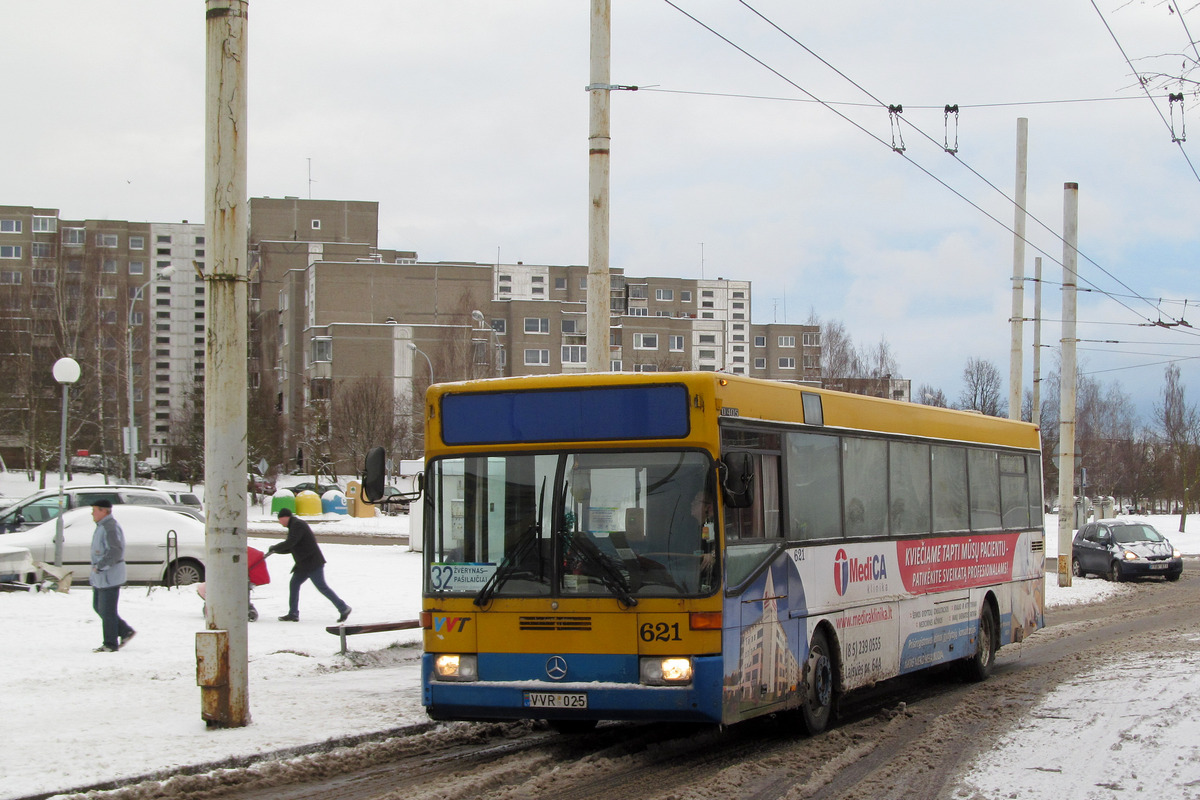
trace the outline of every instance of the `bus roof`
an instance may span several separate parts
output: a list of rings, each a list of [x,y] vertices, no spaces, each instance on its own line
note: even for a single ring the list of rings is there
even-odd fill
[[[442,450],[443,403],[448,395],[508,394],[517,397],[526,393],[559,391],[577,393],[583,390],[627,387],[686,386],[686,395],[679,391],[671,395],[685,403],[691,430],[680,435],[675,428],[669,436],[651,429],[645,437],[666,440],[695,439],[711,443],[717,419],[760,420],[770,422],[801,423],[813,428],[867,431],[933,439],[982,443],[1025,449],[1040,448],[1038,428],[1032,424],[979,414],[817,388],[809,386],[706,371],[702,372],[561,374],[488,379],[431,385],[426,396],[427,450]],[[509,446],[527,441],[597,441],[597,436],[572,436],[559,432],[551,438],[509,439],[503,442]]]

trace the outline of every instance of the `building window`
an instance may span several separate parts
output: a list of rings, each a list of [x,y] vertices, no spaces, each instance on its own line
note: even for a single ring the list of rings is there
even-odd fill
[[[115,299],[117,296],[117,290],[115,286],[98,286],[95,293],[97,298],[104,299]]]
[[[528,366],[549,366],[549,349],[524,349],[524,364]]]
[[[314,378],[309,383],[309,388],[310,398],[315,401],[327,400],[331,400],[331,387],[332,381],[329,379],[318,379]]]
[[[778,361],[779,368],[782,369],[795,370],[795,357],[781,357]]]
[[[0,258],[7,259],[18,259],[22,258],[22,247],[19,245],[0,245]]]
[[[140,311],[134,311],[130,316],[130,324],[136,326],[140,326],[144,324],[144,313]]]
[[[321,221],[317,219],[311,220],[311,226],[312,230],[321,230]]]
[[[754,347],[766,347],[766,336],[754,336]]]
[[[819,331],[812,333],[807,333],[803,334],[802,339],[803,346],[810,347],[817,347],[821,344]]]
[[[567,279],[564,277],[557,277],[554,281],[554,286],[555,290],[566,290],[567,286]]]
[[[795,348],[795,336],[778,336],[778,346],[782,348]]]
[[[145,262],[141,261],[129,261],[129,275],[143,275],[145,270]]]
[[[170,235],[158,235],[156,238],[156,243],[163,244],[170,244],[172,240]]]
[[[168,247],[164,248],[157,248],[156,255],[161,256],[171,256],[171,249]]]
[[[544,295],[544,286],[533,286],[531,291],[533,295]]]
[[[534,284],[540,284],[544,283],[544,276],[534,275],[536,276],[531,276],[531,282]]]
[[[49,242],[33,242],[31,245],[31,256],[34,258],[52,258],[54,254],[53,249],[53,244]]]
[[[716,351],[712,349],[702,349],[698,351],[698,357],[702,359],[716,359]]]
[[[95,239],[96,246],[106,248],[115,248],[119,246],[118,235],[116,234],[111,234],[97,233]]]
[[[579,281],[579,287],[582,291],[587,289],[587,277],[581,277]]]
[[[34,284],[53,285],[56,279],[56,270],[53,268],[46,268],[44,269],[34,269],[32,272],[32,281]]]
[[[561,349],[561,359],[563,364],[586,364],[587,360],[586,349],[586,345],[564,345]]]
[[[57,227],[57,218],[48,216],[34,216],[32,220],[34,233],[52,233],[56,231]]]
[[[493,331],[498,334],[506,334],[506,319],[492,319],[490,324]]]
[[[641,350],[658,350],[658,333],[634,333],[634,349]]]
[[[104,259],[102,263],[102,273],[109,274],[116,274],[118,270],[118,263],[116,259]]]
[[[0,285],[20,285],[22,282],[22,274],[20,271],[10,270],[0,270]]]
[[[195,237],[195,244],[200,245],[205,244],[205,237],[201,235]]]
[[[714,319],[714,312],[710,311],[706,311],[701,313],[701,319]]]
[[[573,319],[563,319],[561,323],[561,329],[563,334],[578,334],[578,327],[577,320]]]
[[[524,318],[524,332],[528,334],[548,334],[549,330],[549,318],[527,318]]]
[[[6,219],[0,219],[0,233],[22,233],[22,220]]]
[[[332,338],[314,338],[312,341],[312,362],[332,362]]]
[[[670,289],[656,289],[656,300],[661,301],[672,301],[674,298],[674,292]]]
[[[744,320],[745,318],[744,313],[736,313],[736,312],[731,315],[734,320]]]
[[[129,249],[134,250],[143,250],[145,247],[145,238],[142,236],[129,236]]]
[[[700,293],[703,298],[710,298],[714,297],[714,292],[711,290],[704,290]]]
[[[658,367],[654,364],[637,364],[633,367],[635,372],[658,372]]]
[[[628,295],[630,299],[647,299],[647,287],[644,285],[634,285],[628,287]]]
[[[85,244],[86,231],[82,228],[66,228],[64,231],[63,241],[64,245],[73,245],[77,246]]]
[[[669,335],[669,351],[674,352],[683,352],[684,348],[684,337],[681,335]]]
[[[766,358],[754,358],[754,369],[766,369]]]
[[[689,290],[680,290],[680,298],[681,302],[685,302],[689,303],[692,302],[692,292]]]
[[[698,338],[698,344],[716,344],[716,334],[701,334]]]

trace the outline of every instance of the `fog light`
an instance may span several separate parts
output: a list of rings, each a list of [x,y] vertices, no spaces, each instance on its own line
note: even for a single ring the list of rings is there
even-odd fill
[[[690,683],[692,679],[692,664],[690,658],[674,657],[649,657],[641,659],[640,670],[642,683],[649,685],[677,685]]]
[[[477,655],[441,654],[435,658],[434,667],[438,679],[448,681],[473,681],[478,679],[477,666]]]

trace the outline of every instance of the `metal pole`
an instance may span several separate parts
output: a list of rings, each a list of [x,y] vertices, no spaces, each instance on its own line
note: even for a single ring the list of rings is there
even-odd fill
[[[1061,343],[1062,361],[1060,396],[1058,569],[1058,586],[1071,586],[1072,577],[1070,567],[1075,514],[1074,491],[1075,459],[1076,349],[1076,310],[1078,219],[1078,183],[1065,183],[1064,188],[1064,236],[1062,317],[1063,323]]]
[[[197,667],[201,681],[202,717],[211,727],[237,727],[249,724],[247,622],[247,367],[246,363],[248,314],[247,230],[247,0],[206,0],[206,85],[205,218],[209,263],[205,276],[207,303],[205,406],[206,568],[206,631],[197,635]]]
[[[408,345],[409,349],[422,355],[427,362],[430,376],[430,385],[433,385],[435,381],[434,376],[434,372],[431,361],[428,355],[421,350],[413,343],[409,341]]]
[[[131,299],[127,320],[127,378],[129,425],[126,441],[129,465],[129,480],[131,485],[136,482],[136,454],[135,440],[136,424],[134,404],[135,398],[133,368],[133,345],[132,322],[133,304],[136,297]]]
[[[65,477],[68,401],[69,384],[64,382],[62,386],[62,404],[59,460],[60,468],[58,502],[58,514],[56,518],[55,553],[54,563],[56,567],[62,567],[63,536],[63,514],[65,510],[65,495],[64,491]]]
[[[1017,152],[1013,260],[1011,335],[1009,394],[1009,419],[1021,420],[1023,364],[1022,359],[1024,258],[1025,254],[1027,169],[1028,147],[1028,119],[1017,118]]]
[[[1040,427],[1040,379],[1041,322],[1042,314],[1041,308],[1042,296],[1042,257],[1035,257],[1034,296],[1033,367],[1032,402],[1031,422]]]
[[[590,68],[589,171],[589,238],[586,342],[587,342],[587,372],[604,372],[610,370],[609,334],[611,301],[610,294],[609,245],[610,69],[611,16],[609,0],[591,0]]]

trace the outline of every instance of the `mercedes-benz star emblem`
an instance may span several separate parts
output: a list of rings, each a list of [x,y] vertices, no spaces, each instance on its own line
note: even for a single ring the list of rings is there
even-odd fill
[[[561,680],[566,676],[568,668],[566,660],[560,656],[553,656],[546,662],[546,674],[553,680]]]

